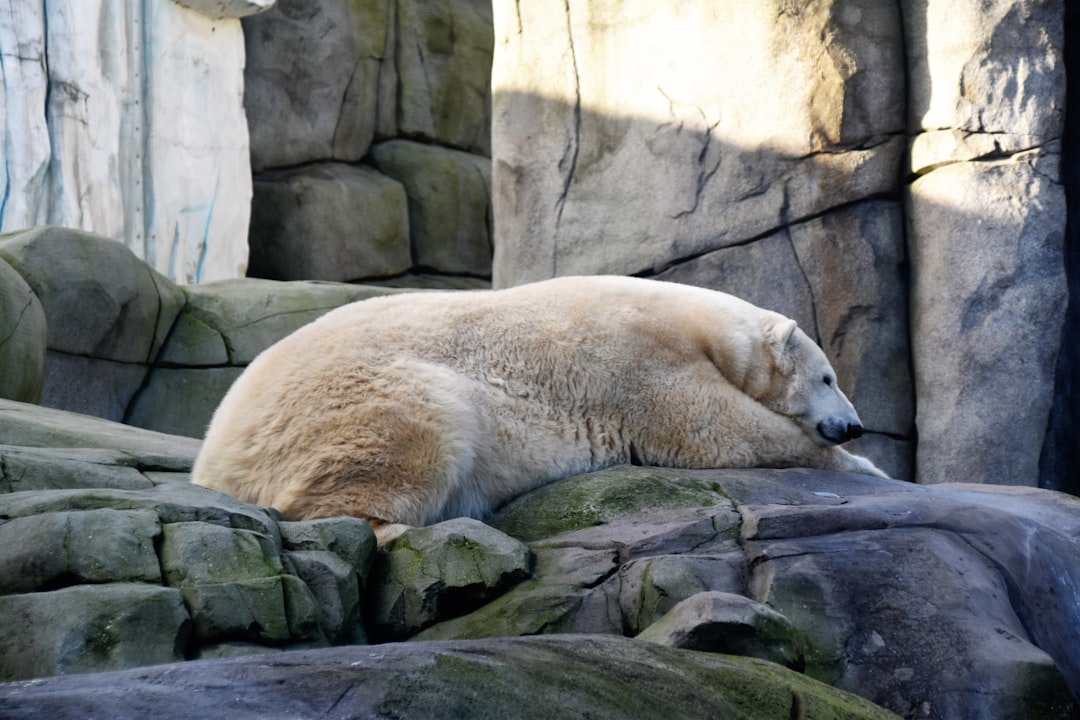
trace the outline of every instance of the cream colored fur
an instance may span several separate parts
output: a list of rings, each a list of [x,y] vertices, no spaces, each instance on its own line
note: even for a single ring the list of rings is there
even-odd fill
[[[871,462],[834,446],[816,430],[823,421],[859,422],[853,408],[836,386],[835,374],[821,350],[788,319],[722,293],[681,285],[621,277],[570,277],[499,291],[408,294],[372,299],[339,308],[264,351],[239,378],[216,411],[194,469],[194,481],[252,503],[274,506],[294,520],[350,514],[370,519],[383,543],[407,527],[463,515],[478,517],[523,492],[562,477],[627,462],[683,468],[797,466],[883,475]]]

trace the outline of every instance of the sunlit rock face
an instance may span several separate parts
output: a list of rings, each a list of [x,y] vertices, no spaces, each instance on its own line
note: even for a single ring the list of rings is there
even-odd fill
[[[47,224],[78,228],[120,240],[153,267],[177,282],[190,283],[243,276],[247,263],[246,233],[250,211],[251,181],[247,125],[242,104],[244,49],[239,17],[269,8],[274,0],[187,0],[179,2],[112,0],[48,0],[37,4],[6,0],[0,6],[0,108],[0,126],[3,193],[0,208],[0,232]]]

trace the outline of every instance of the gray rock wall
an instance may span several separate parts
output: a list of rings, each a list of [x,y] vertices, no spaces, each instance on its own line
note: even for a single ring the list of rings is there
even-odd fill
[[[856,448],[899,477],[934,483],[952,479],[1080,489],[1067,460],[1077,410],[1062,400],[1048,436],[1053,399],[1070,397],[1078,363],[1070,349],[1054,381],[1068,296],[1065,263],[1066,206],[1060,171],[1065,107],[1064,2],[925,0],[886,4],[863,0],[727,5],[684,3],[677,8],[635,0],[571,1],[557,12],[541,6],[496,0],[493,78],[493,199],[496,221],[494,284],[500,287],[567,273],[641,274],[729,291],[794,317],[825,348],[871,431]]]
[[[250,275],[261,278],[350,281],[392,278],[414,272],[488,279],[491,275],[490,142],[490,72],[493,40],[490,3],[483,0],[281,0],[271,11],[243,20],[247,49],[245,104],[251,135],[254,194],[249,242],[251,251]]]

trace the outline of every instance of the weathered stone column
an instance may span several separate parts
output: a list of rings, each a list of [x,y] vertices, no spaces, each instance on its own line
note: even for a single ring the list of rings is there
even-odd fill
[[[1039,460],[1054,392],[1054,373],[1067,294],[1064,266],[1065,200],[1059,165],[1064,113],[1063,2],[1051,0],[1037,3],[961,0],[910,0],[903,3],[908,52],[912,182],[907,192],[912,283],[911,300],[912,346],[916,384],[918,441],[916,478],[921,482],[965,481],[1037,485]]]

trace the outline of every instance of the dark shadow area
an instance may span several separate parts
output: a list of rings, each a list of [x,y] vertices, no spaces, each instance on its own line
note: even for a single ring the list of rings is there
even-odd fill
[[[1064,9],[1066,86],[1066,112],[1061,161],[1061,179],[1065,187],[1067,214],[1065,234],[1065,263],[1070,299],[1064,322],[1056,373],[1054,403],[1040,463],[1040,487],[1080,495],[1080,399],[1076,396],[1080,385],[1080,34],[1080,8],[1073,2],[1067,2]]]

